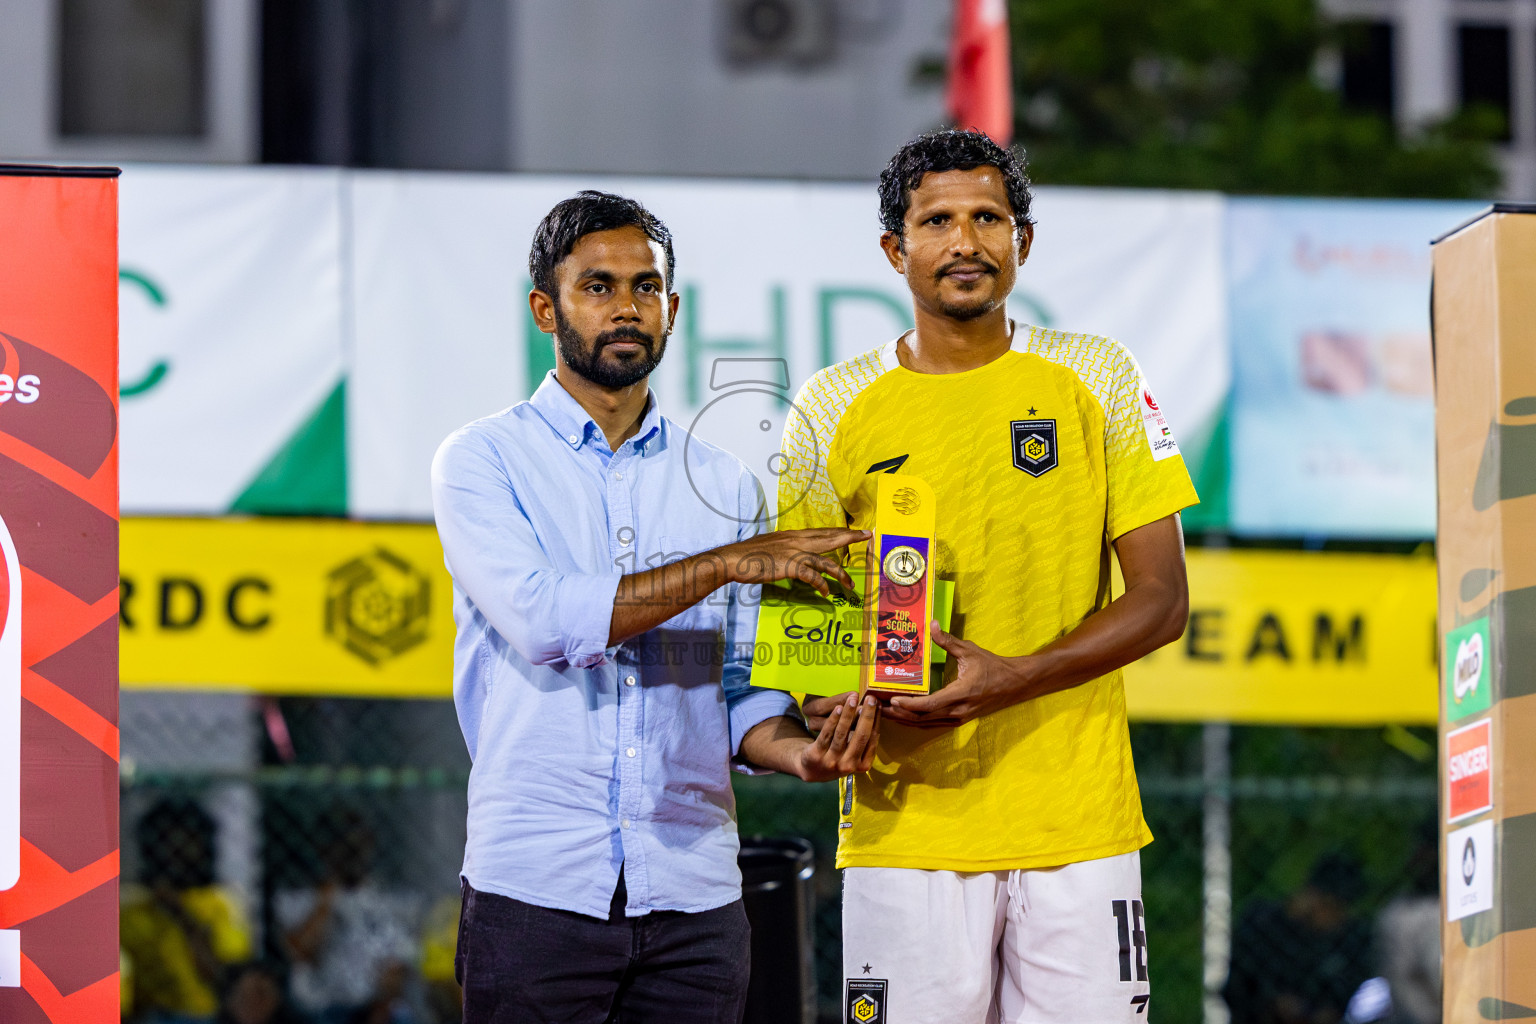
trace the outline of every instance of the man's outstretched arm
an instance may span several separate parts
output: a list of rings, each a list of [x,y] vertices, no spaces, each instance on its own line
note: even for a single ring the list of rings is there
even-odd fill
[[[785,530],[761,534],[652,569],[625,575],[617,583],[607,646],[613,646],[657,626],[683,612],[728,583],[758,584],[792,579],[807,583],[826,596],[831,590],[823,575],[834,577],[851,590],[852,581],[839,561],[827,554],[869,539],[870,533],[843,528]]]

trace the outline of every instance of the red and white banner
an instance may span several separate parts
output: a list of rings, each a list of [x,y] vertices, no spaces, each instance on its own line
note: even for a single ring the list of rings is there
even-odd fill
[[[112,169],[0,167],[0,557],[0,940],[0,1021],[30,1024],[104,1024],[119,1018],[117,632],[118,569],[117,350],[117,171]]]

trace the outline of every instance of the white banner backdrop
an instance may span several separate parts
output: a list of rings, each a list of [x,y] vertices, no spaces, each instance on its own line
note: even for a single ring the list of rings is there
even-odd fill
[[[1430,240],[1476,214],[1483,204],[1473,202],[1235,198],[1227,212],[1231,315],[1235,356],[1232,431],[1231,520],[1234,532],[1263,536],[1297,536],[1430,538],[1436,534],[1435,413],[1429,312]]]
[[[349,493],[354,514],[381,517],[429,517],[428,465],[439,441],[458,426],[525,398],[552,359],[550,339],[533,328],[526,311],[528,246],[535,226],[553,204],[582,188],[599,187],[640,199],[668,225],[675,238],[682,309],[665,358],[652,382],[667,415],[741,456],[772,491],[767,464],[777,445],[789,397],[815,369],[885,342],[911,324],[907,290],[880,252],[876,195],[872,184],[568,177],[477,177],[360,171],[349,178],[355,332],[348,391]],[[1200,451],[1223,407],[1229,378],[1222,265],[1222,197],[1212,194],[1042,188],[1037,195],[1037,241],[1009,306],[1015,317],[1042,325],[1117,336],[1135,352],[1187,451]],[[775,377],[786,387],[745,383]]]
[[[324,170],[129,166],[123,173],[120,192],[121,498],[124,513],[223,513],[343,377],[341,172]]]

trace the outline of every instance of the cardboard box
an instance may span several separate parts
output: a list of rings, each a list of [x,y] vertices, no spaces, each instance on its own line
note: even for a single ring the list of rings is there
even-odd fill
[[[1433,313],[1437,417],[1439,620],[1441,665],[1442,853],[1446,874],[1442,919],[1444,960],[1444,1022],[1454,1024],[1536,1016],[1536,208],[1501,204],[1434,243]]]

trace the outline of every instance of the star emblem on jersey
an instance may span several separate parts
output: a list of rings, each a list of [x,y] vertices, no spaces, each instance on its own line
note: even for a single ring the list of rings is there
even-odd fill
[[[1015,467],[1034,477],[1038,477],[1058,465],[1056,420],[1052,419],[1011,421],[1012,460]]]

